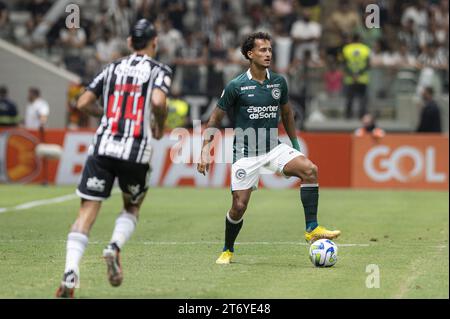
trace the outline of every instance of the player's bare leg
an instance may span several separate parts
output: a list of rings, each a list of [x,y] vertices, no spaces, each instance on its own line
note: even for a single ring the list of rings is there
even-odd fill
[[[230,210],[229,211],[229,217],[234,221],[238,221],[242,220],[243,216],[246,211],[251,195],[252,191],[252,189],[249,189],[245,190],[241,190],[233,191],[232,194],[232,206]]]
[[[101,201],[93,201],[89,200],[81,199],[81,204],[78,216],[76,220],[72,226],[71,231],[74,232],[86,234],[88,236],[93,225],[98,215],[99,211],[101,207]]]
[[[76,220],[71,229],[71,231],[68,236],[66,251],[66,264],[63,279],[56,293],[56,297],[69,298],[74,298],[74,290],[78,283],[79,277],[79,264],[87,246],[89,233],[95,221],[101,206],[101,201],[94,201],[82,199],[80,209]]]
[[[123,275],[120,258],[120,252],[124,245],[132,235],[135,229],[139,215],[139,209],[145,197],[146,193],[142,193],[140,197],[134,201],[133,200],[131,195],[124,193],[122,194],[124,207],[116,220],[114,230],[110,242],[104,250],[103,252],[103,256],[107,265],[107,274],[110,284],[115,287],[120,286],[123,280]]]
[[[232,192],[232,207],[228,212],[225,221],[225,242],[222,254],[219,257],[215,263],[222,264],[229,264],[232,258],[234,250],[234,244],[236,239],[243,224],[243,216],[247,208],[248,203],[251,195],[252,189],[245,190],[238,190]]]
[[[318,227],[317,216],[319,192],[318,175],[318,169],[315,164],[304,156],[296,157],[286,164],[283,170],[284,174],[288,176],[295,176],[301,179],[302,183],[300,191],[300,195],[305,213],[305,223],[306,225],[305,238],[309,243],[321,238],[333,239],[339,236],[341,232],[338,230],[332,231],[328,230],[321,226]]]

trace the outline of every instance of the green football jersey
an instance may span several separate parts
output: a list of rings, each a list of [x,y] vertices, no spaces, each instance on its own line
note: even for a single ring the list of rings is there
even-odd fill
[[[243,157],[251,157],[267,153],[274,148],[280,143],[278,139],[278,126],[280,115],[280,106],[288,103],[288,90],[286,80],[280,75],[271,71],[267,70],[266,78],[262,84],[251,77],[250,69],[246,72],[241,74],[228,83],[223,92],[217,104],[219,108],[227,112],[230,116],[234,124],[233,161],[234,162]]]

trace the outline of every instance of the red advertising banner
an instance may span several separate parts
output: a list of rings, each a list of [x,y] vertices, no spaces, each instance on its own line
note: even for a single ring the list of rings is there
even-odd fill
[[[389,135],[377,142],[370,137],[354,137],[350,134],[314,133],[304,133],[298,136],[302,152],[312,160],[319,168],[319,182],[322,187],[349,187],[427,189],[448,189],[448,135]],[[38,183],[46,179],[51,184],[77,184],[94,135],[93,131],[48,130],[45,134],[45,143],[59,145],[62,149],[60,159],[47,159],[46,163],[35,153],[42,140],[38,132],[16,129],[8,130],[2,129],[0,133],[0,183]],[[180,186],[211,187],[229,187],[230,183],[231,152],[233,139],[232,132],[227,132],[214,141],[219,144],[224,146],[215,153],[216,158],[226,159],[213,164],[209,174],[205,176],[198,174],[193,160],[199,157],[201,145],[201,132],[189,132],[181,138],[171,132],[158,141],[153,141],[152,172],[150,182],[151,186],[172,187]],[[295,178],[288,179],[274,174],[261,174],[260,186],[270,188],[287,188],[298,187],[299,181]],[[280,140],[290,143],[286,135],[281,133]]]
[[[351,187],[351,171],[352,149],[352,135],[348,134],[330,133],[304,133],[299,136],[306,141],[308,148],[308,157],[318,166],[319,176],[319,182],[320,186],[331,187]]]
[[[370,137],[353,137],[352,187],[386,188],[429,189],[448,189],[449,155],[448,157],[449,145],[448,136],[440,135],[408,135],[387,135],[378,142]]]

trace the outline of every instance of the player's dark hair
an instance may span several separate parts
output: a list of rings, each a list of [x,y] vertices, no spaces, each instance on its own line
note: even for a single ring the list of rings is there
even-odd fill
[[[241,52],[244,56],[246,59],[250,60],[248,56],[248,51],[250,51],[254,48],[256,39],[261,39],[271,41],[272,39],[269,33],[263,32],[257,32],[250,34],[244,41],[241,47]]]
[[[361,37],[358,33],[354,33],[351,38],[353,40],[351,41],[355,43],[357,42],[361,42]],[[381,44],[381,39],[380,42]]]
[[[40,90],[36,87],[30,87],[29,90],[32,94],[38,97],[40,96]]]
[[[142,20],[137,21],[130,31],[131,43],[132,48],[137,51],[143,49],[147,46],[149,42],[157,36],[157,32],[153,24],[149,21],[145,19],[140,19]]]
[[[5,86],[0,86],[0,96],[6,96],[8,93],[8,88]]]
[[[425,86],[425,91],[431,96],[435,95],[434,94],[434,90],[433,87],[429,86],[427,86],[426,88]]]

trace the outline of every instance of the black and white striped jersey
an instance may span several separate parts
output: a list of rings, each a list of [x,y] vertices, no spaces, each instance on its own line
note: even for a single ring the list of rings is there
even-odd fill
[[[145,55],[133,54],[113,62],[104,68],[86,88],[91,91],[99,98],[101,97],[104,113],[89,152],[91,154],[110,157],[137,163],[149,163],[151,155],[151,149],[150,142],[152,137],[151,126],[152,115],[151,110],[151,99],[152,91],[157,88],[168,94],[170,89],[172,72],[169,67]]]

